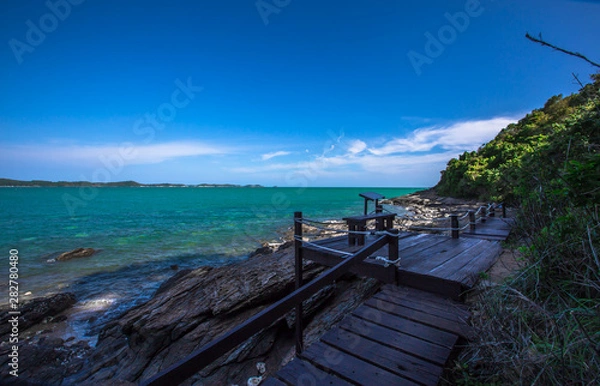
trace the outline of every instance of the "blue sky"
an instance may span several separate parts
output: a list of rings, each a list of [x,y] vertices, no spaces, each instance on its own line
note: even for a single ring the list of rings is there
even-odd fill
[[[269,186],[433,186],[450,158],[492,139],[501,129],[556,94],[577,92],[572,72],[586,82],[595,69],[584,62],[530,42],[523,36],[528,32],[599,61],[600,1],[507,1],[498,0],[424,1],[324,1],[274,0],[168,1],[64,0],[36,1],[4,0],[0,6],[0,177],[23,179],[165,182],[262,184]]]

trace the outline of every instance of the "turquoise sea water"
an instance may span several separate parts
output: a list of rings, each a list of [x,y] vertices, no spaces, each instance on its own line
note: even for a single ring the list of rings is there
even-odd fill
[[[9,249],[19,250],[19,275],[20,293],[27,298],[65,290],[76,292],[79,307],[87,311],[105,310],[105,318],[149,298],[161,282],[175,273],[171,266],[177,265],[179,269],[208,265],[223,265],[242,259],[264,242],[277,242],[292,225],[294,211],[302,211],[305,217],[316,219],[334,219],[363,212],[363,201],[357,194],[366,191],[375,191],[389,198],[400,196],[419,190],[414,188],[102,188],[0,188],[0,251],[4,251],[6,269],[1,271],[8,272]],[[90,247],[101,251],[92,257],[60,262],[53,261],[60,253],[80,247]],[[7,294],[0,301],[7,303]]]

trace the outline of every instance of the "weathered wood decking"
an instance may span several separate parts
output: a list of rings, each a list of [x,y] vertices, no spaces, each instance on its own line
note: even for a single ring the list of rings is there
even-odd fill
[[[351,271],[358,274],[377,278],[386,283],[396,283],[414,287],[436,293],[444,294],[457,300],[462,292],[471,288],[477,281],[481,273],[489,269],[501,252],[501,247],[498,242],[471,237],[466,237],[455,239],[441,235],[412,233],[406,232],[399,235],[399,255],[401,260],[398,266],[390,265],[386,267],[384,263],[375,260],[376,255],[387,257],[387,247],[383,248],[372,257],[352,268]],[[352,253],[358,250],[360,246],[348,246],[346,235],[314,242],[319,246],[308,246],[304,248],[304,257],[328,266],[332,266],[343,260],[343,255],[332,251],[337,250]],[[370,236],[366,239],[366,245],[374,238]],[[318,248],[323,246],[329,250]]]
[[[416,289],[386,285],[374,296],[341,321],[337,326],[324,334],[318,342],[312,345],[263,384],[270,385],[436,385],[455,346],[460,340],[467,339],[471,333],[467,322],[471,314],[465,305]]]
[[[388,283],[376,294],[365,302],[278,372],[261,384],[268,385],[437,385],[445,367],[459,342],[468,340],[472,333],[468,323],[470,313],[467,306],[457,301],[465,290],[471,288],[477,281],[481,273],[489,269],[502,251],[499,241],[507,239],[511,224],[504,219],[492,218],[457,240],[447,236],[406,232],[399,235],[398,249],[401,260],[399,266],[385,264],[372,258],[353,267],[351,272],[377,278]],[[343,260],[343,255],[334,250],[353,253],[361,247],[348,245],[348,240],[345,236],[321,240],[314,245],[303,246],[303,256],[329,266],[335,265]],[[375,256],[387,256],[387,246],[377,252]],[[366,245],[373,240],[375,236],[367,236]]]
[[[506,240],[514,223],[514,219],[508,218],[488,217],[485,222],[478,224],[475,230],[466,230],[461,233],[461,237],[471,237],[495,241],[502,241]]]

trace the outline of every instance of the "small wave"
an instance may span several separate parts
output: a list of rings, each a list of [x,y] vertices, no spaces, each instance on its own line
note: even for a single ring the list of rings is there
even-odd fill
[[[108,297],[100,298],[85,300],[81,302],[75,306],[78,310],[89,312],[101,311],[106,309],[112,306],[118,299],[118,297],[114,296],[112,297]]]

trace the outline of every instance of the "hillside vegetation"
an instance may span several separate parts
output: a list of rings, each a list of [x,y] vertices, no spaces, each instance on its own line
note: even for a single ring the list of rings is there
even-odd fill
[[[543,108],[533,111],[517,123],[509,125],[494,139],[475,152],[467,152],[449,162],[436,189],[439,194],[506,202],[517,210],[517,248],[521,255],[523,269],[502,284],[483,291],[475,305],[475,323],[480,335],[457,362],[452,383],[469,385],[490,384],[529,384],[550,385],[577,384],[600,384],[600,233],[599,207],[600,203],[600,74],[592,76],[593,82],[583,87],[580,92],[564,98],[560,95],[550,98]]]
[[[479,198],[497,201],[519,202],[533,189],[551,188],[546,192],[560,196],[567,195],[576,201],[599,202],[600,194],[600,147],[600,124],[599,105],[600,73],[593,76],[594,83],[584,86],[580,92],[564,98],[560,95],[550,98],[542,108],[533,111],[517,123],[509,125],[498,134],[496,138],[483,146],[477,151],[464,153],[457,159],[452,159],[443,173],[436,190],[443,195],[467,198]]]

